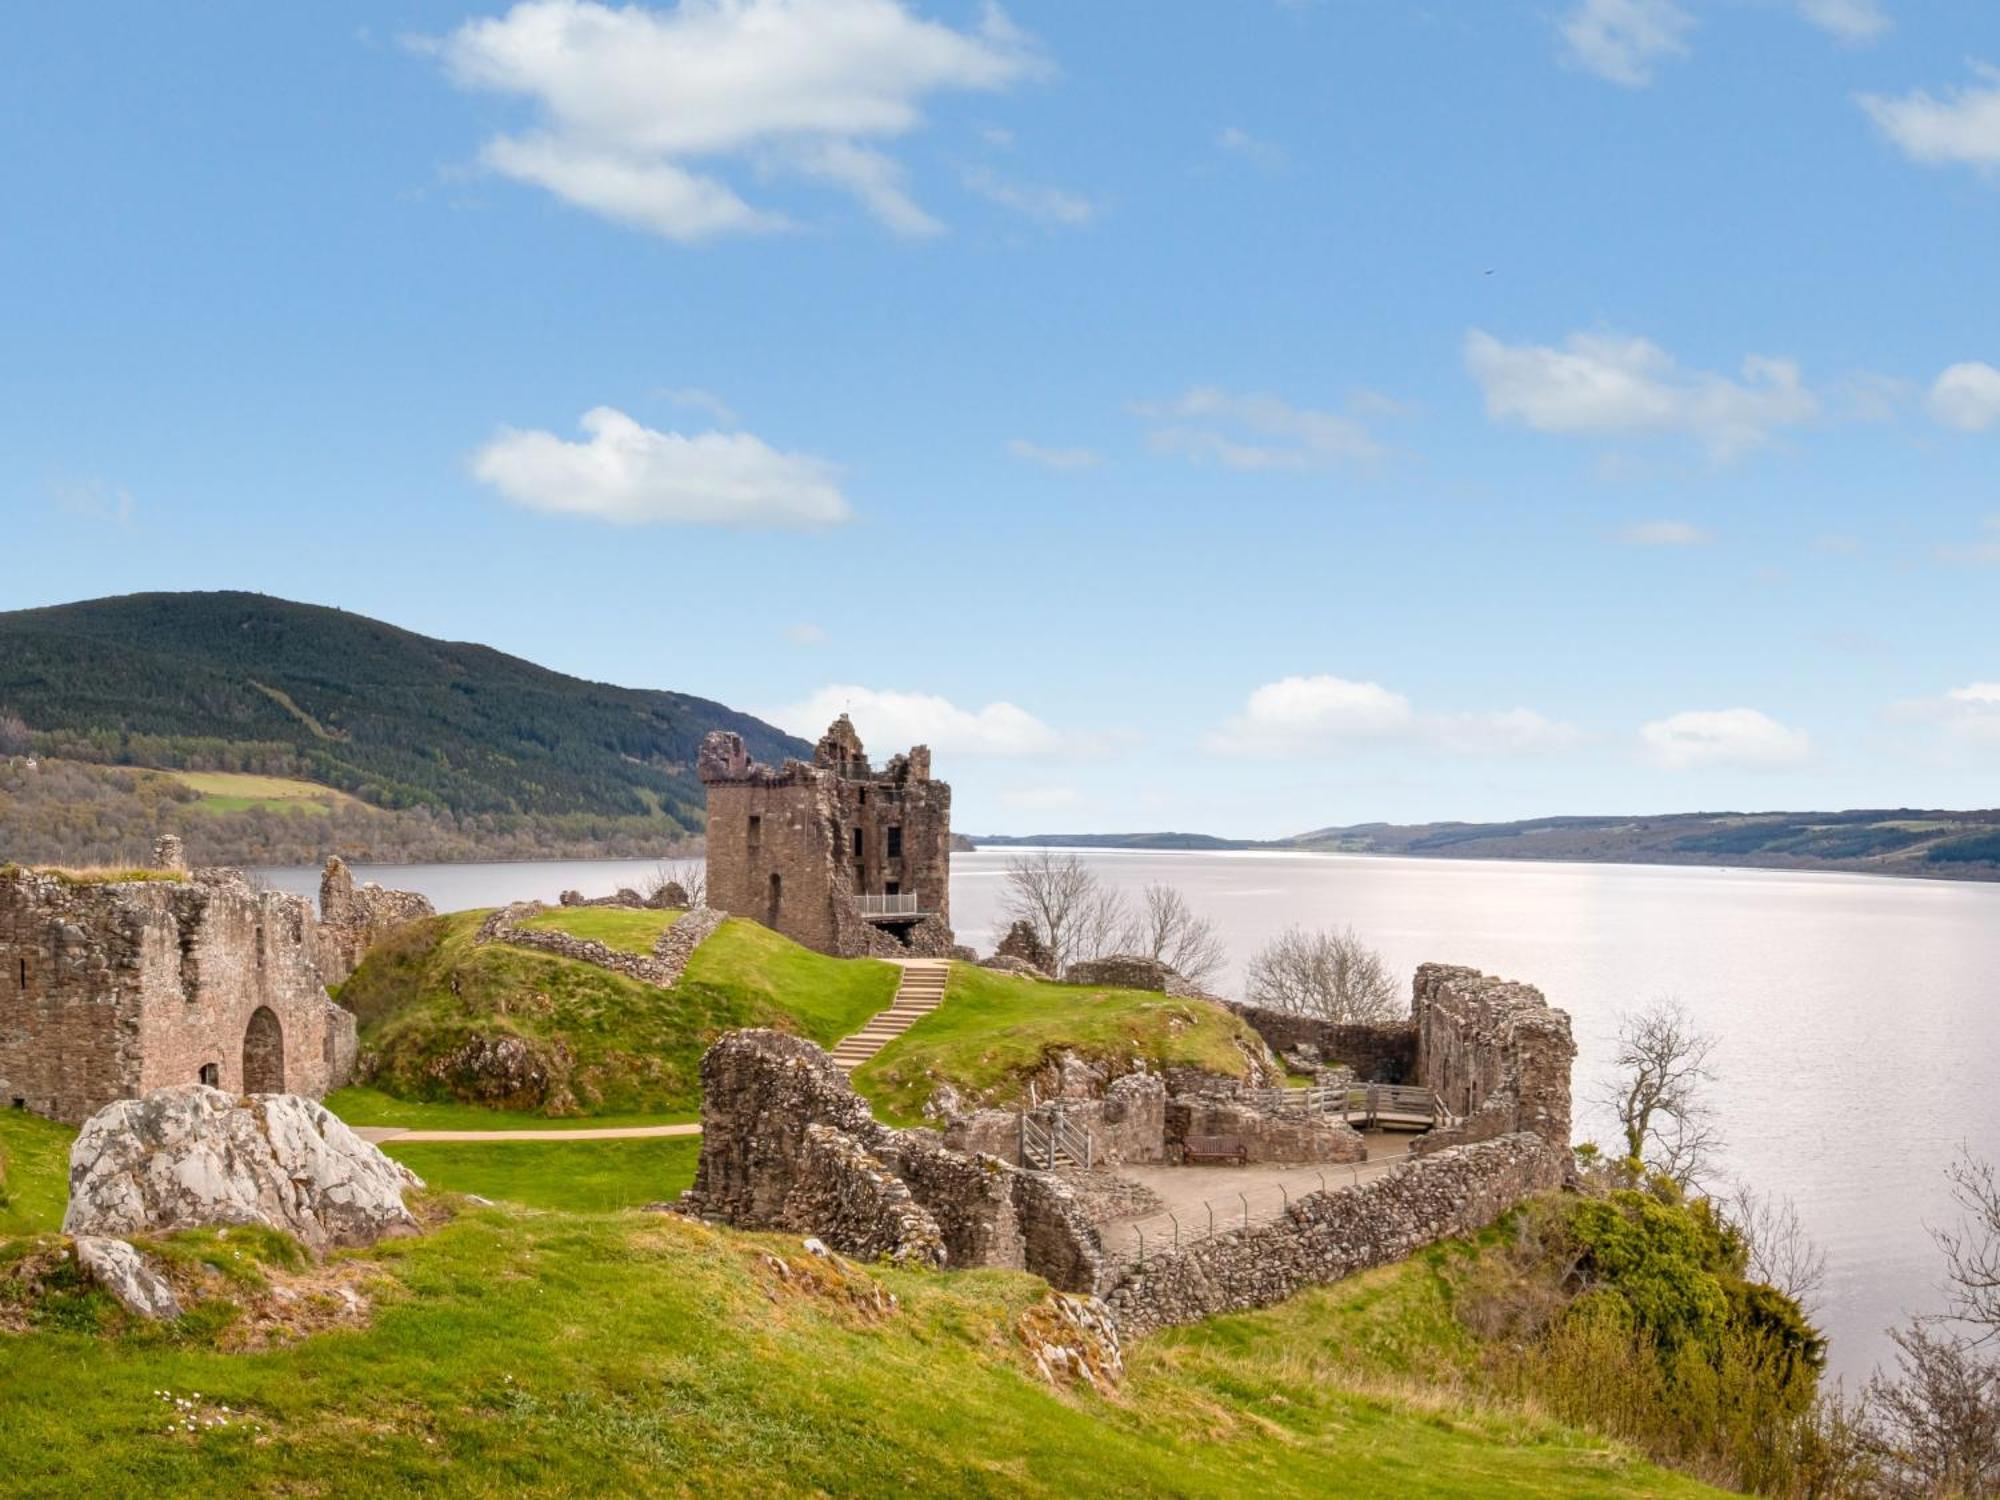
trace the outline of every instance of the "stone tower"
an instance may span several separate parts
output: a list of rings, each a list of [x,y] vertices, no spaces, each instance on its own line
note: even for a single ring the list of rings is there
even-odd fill
[[[707,877],[709,905],[762,923],[806,946],[837,956],[941,956],[949,951],[950,786],[931,777],[929,748],[918,746],[874,771],[852,722],[843,714],[819,741],[811,763],[790,758],[777,770],[751,761],[739,735],[712,731],[702,744],[697,767],[708,797]]]

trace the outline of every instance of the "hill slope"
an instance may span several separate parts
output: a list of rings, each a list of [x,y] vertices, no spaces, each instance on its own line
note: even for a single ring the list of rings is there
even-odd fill
[[[0,614],[0,705],[24,718],[43,754],[75,760],[300,776],[386,808],[427,808],[459,815],[602,816],[654,819],[667,831],[701,828],[705,798],[691,767],[702,736],[713,728],[736,730],[761,760],[806,752],[804,743],[725,705],[677,693],[622,688],[569,677],[483,646],[439,641],[346,612],[245,593],[148,593]]]

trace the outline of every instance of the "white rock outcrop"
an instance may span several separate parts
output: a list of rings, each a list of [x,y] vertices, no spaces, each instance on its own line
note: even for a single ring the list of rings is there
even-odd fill
[[[157,1321],[170,1321],[181,1316],[182,1309],[169,1283],[125,1240],[84,1235],[74,1240],[77,1263],[85,1274],[135,1316]]]
[[[360,1137],[316,1101],[284,1093],[240,1098],[214,1088],[191,1084],[113,1103],[87,1120],[70,1153],[70,1201],[63,1229],[74,1236],[116,1236],[220,1225],[263,1225],[292,1234],[317,1255],[333,1247],[365,1246],[385,1237],[416,1233],[419,1227],[403,1201],[404,1189],[423,1186],[419,1178]]]

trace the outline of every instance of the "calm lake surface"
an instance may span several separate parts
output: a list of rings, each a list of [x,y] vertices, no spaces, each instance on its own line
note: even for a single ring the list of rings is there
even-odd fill
[[[1589,1097],[1604,1072],[1621,1012],[1672,994],[1719,1040],[1715,1097],[1728,1138],[1727,1171],[1764,1191],[1790,1195],[1832,1264],[1817,1316],[1833,1339],[1833,1369],[1852,1378],[1887,1356],[1883,1328],[1940,1302],[1938,1261],[1924,1227],[1950,1217],[1941,1169],[1959,1142],[2000,1158],[2000,885],[1730,869],[1432,860],[1254,852],[1150,853],[1078,851],[1105,880],[1135,890],[1157,880],[1176,885],[1223,930],[1232,965],[1220,989],[1239,994],[1242,966],[1261,944],[1288,925],[1352,925],[1405,979],[1421,961],[1461,963],[1536,985],[1574,1018],[1579,1135],[1609,1137]],[[654,861],[599,861],[358,868],[361,877],[425,893],[442,911],[644,885]],[[951,915],[962,940],[990,949],[1010,849],[954,856]],[[287,869],[261,872],[284,889],[316,893],[317,871]]]

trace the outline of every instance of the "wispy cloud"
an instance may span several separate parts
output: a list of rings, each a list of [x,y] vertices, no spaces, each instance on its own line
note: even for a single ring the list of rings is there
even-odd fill
[[[1084,447],[1046,447],[1021,438],[1008,442],[1007,451],[1016,459],[1058,472],[1075,472],[1098,467],[1103,460],[1094,450]]]
[[[984,168],[972,168],[961,174],[964,185],[979,196],[1043,224],[1074,227],[1089,223],[1096,216],[1096,206],[1091,200],[1077,193],[1051,187],[1014,182]]]
[[[1197,387],[1169,400],[1134,402],[1129,408],[1134,414],[1154,424],[1148,438],[1153,449],[1244,471],[1298,471],[1322,468],[1336,463],[1376,460],[1386,452],[1361,419],[1342,411],[1297,407],[1276,396],[1254,393],[1234,393],[1215,387]]]
[[[828,638],[828,634],[825,628],[815,623],[797,623],[785,628],[783,633],[786,640],[793,645],[801,647],[815,647],[825,644]]]
[[[1645,548],[1683,548],[1704,545],[1714,541],[1713,533],[1686,521],[1669,519],[1656,519],[1630,523],[1618,529],[1613,538],[1624,545]]]
[[[1559,20],[1558,29],[1567,61],[1597,76],[1631,89],[1649,86],[1659,63],[1685,56],[1689,50],[1686,38],[1695,25],[1692,17],[1671,0],[1581,0]]]
[[[676,406],[702,411],[722,426],[735,426],[738,420],[737,415],[727,403],[713,393],[696,387],[658,388],[651,394]]]
[[[131,490],[96,476],[67,476],[51,481],[49,488],[53,499],[60,510],[70,516],[123,528],[131,524],[136,514],[136,505]]]
[[[1956,564],[1977,566],[2000,565],[2000,515],[1996,515],[1984,521],[1981,536],[1969,542],[1942,545],[1935,550],[1939,561]]]
[[[1966,165],[1985,170],[2000,169],[2000,70],[1984,63],[1973,63],[1976,84],[1946,89],[1941,96],[1922,89],[1897,97],[1861,93],[1856,100],[1888,138],[1913,160],[1926,165]]]
[[[1843,42],[1857,46],[1875,40],[1890,29],[1891,22],[1878,0],[1798,0],[1798,10],[1807,21]]]
[[[1247,162],[1261,170],[1269,172],[1283,169],[1288,164],[1288,154],[1281,146],[1254,136],[1240,127],[1230,126],[1221,130],[1216,137],[1216,144],[1218,148]]]

